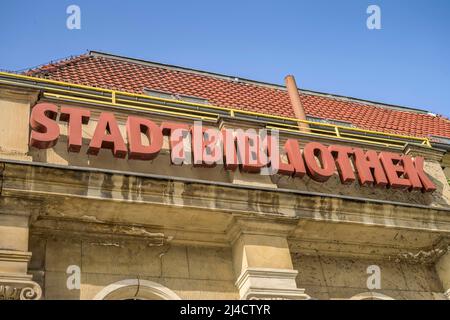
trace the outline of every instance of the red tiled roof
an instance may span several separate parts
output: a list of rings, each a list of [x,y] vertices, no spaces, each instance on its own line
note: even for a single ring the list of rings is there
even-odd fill
[[[77,57],[43,66],[26,72],[27,75],[41,77],[66,82],[135,93],[142,93],[144,88],[204,98],[214,105],[275,115],[295,117],[286,91],[278,87],[243,81],[235,81],[231,78],[179,68],[136,61],[99,54],[86,54]],[[375,105],[361,101],[306,92],[301,92],[301,99],[307,115],[322,118],[351,122],[354,126],[364,129],[416,136],[426,136],[433,135],[450,137],[450,121],[446,118],[413,111],[404,111]]]

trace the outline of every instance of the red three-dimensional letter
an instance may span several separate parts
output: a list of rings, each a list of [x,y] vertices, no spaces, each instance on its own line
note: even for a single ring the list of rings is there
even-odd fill
[[[86,109],[67,107],[62,107],[61,109],[60,120],[63,121],[68,122],[68,152],[79,152],[81,148],[82,144],[82,124],[87,124],[89,120],[90,116],[90,111]]]
[[[260,152],[263,152],[260,136],[255,132],[239,130],[236,130],[236,136],[237,146],[238,158],[241,162],[241,171],[249,173],[259,173],[261,169],[265,164],[261,163],[260,159],[261,157]]]
[[[346,146],[332,145],[328,148],[335,158],[341,182],[344,184],[349,184],[356,180],[355,176],[351,162],[350,155],[354,154],[353,153],[353,148]]]
[[[393,188],[407,188],[411,187],[411,183],[408,179],[404,177],[405,171],[403,165],[402,156],[394,153],[388,152],[381,152],[379,156],[380,159],[384,168],[389,181],[390,186]]]
[[[55,121],[57,116],[58,109],[56,105],[48,103],[39,103],[33,107],[30,118],[30,125],[32,129],[30,139],[30,146],[41,149],[51,148],[56,144],[59,137],[60,131],[58,123]]]
[[[222,129],[223,150],[224,166],[226,170],[230,170],[235,171],[236,169],[239,165],[236,148],[236,138],[234,135],[234,130],[232,129]]]
[[[288,156],[288,162],[286,163],[282,161],[280,152],[279,151],[279,144],[277,139],[273,136],[267,136],[267,152],[269,157],[272,170],[278,174],[282,175],[293,176],[295,172],[294,166],[290,162]],[[274,158],[278,155],[278,159]]]
[[[285,151],[290,163],[293,165],[295,172],[294,176],[297,177],[301,178],[306,174],[306,170],[303,157],[302,154],[298,141],[294,139],[288,139],[285,144],[284,147]]]
[[[148,160],[154,159],[159,153],[163,144],[163,136],[160,127],[151,120],[139,117],[129,116],[126,125],[129,148],[129,159]],[[142,145],[141,133],[144,133],[147,137],[149,141],[149,145]]]
[[[281,162],[281,157],[279,161],[279,166],[278,173],[282,175],[286,175],[293,176],[301,178],[306,174],[306,170],[304,162],[300,148],[297,140],[293,139],[287,139],[284,145],[284,151],[288,159],[288,163]],[[272,148],[271,144],[269,148]]]
[[[359,148],[354,148],[353,150],[355,158],[355,165],[359,180],[360,184],[363,185],[373,184],[378,187],[382,187],[387,185],[388,181],[382,165],[379,159],[376,151],[370,150],[366,152]]]
[[[416,157],[413,159],[409,155],[404,155],[402,158],[406,176],[407,176],[411,184],[411,189],[420,189],[424,192],[432,192],[436,190],[436,186],[434,184],[425,173],[423,168],[424,164],[424,157]]]
[[[101,113],[93,136],[88,149],[87,153],[93,155],[97,155],[101,148],[111,149],[114,157],[120,158],[124,158],[127,153],[127,149],[125,143],[121,134],[116,120],[114,114],[106,112]]]
[[[312,179],[316,181],[323,182],[327,181],[335,172],[336,168],[333,157],[327,147],[319,143],[315,142],[311,142],[306,144],[304,148],[304,157],[307,169],[309,174]],[[319,164],[317,161],[318,158]]]

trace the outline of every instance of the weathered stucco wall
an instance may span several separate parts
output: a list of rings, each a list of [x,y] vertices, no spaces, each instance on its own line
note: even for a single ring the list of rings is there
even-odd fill
[[[30,271],[38,278],[44,292],[45,299],[92,299],[101,289],[115,282],[126,279],[140,279],[153,281],[167,287],[176,293],[181,299],[238,299],[238,293],[234,283],[234,277],[230,248],[208,248],[193,246],[150,245],[144,242],[117,241],[111,242],[75,239],[48,239],[37,237],[33,237],[30,242],[33,257],[30,264]],[[78,265],[81,269],[81,290],[68,290],[66,283],[68,276],[66,271],[69,265]]]
[[[230,248],[209,248],[193,246],[149,246],[145,243],[133,242],[106,242],[87,240],[65,239],[47,239],[35,236],[29,241],[33,255],[29,269],[43,288],[45,299],[91,299],[101,290],[108,285],[121,280],[138,278],[162,284],[172,290],[182,299],[238,299],[239,295],[236,288]],[[441,283],[433,265],[389,261],[292,254],[293,269],[298,271],[297,286],[306,289],[305,293],[315,299],[348,299],[370,291],[382,294],[394,299],[445,299]],[[66,282],[69,275],[65,272],[70,265],[81,266],[81,290],[68,290]],[[381,289],[369,290],[367,286],[368,273],[367,268],[372,265],[378,265],[381,270]]]
[[[334,257],[292,254],[294,268],[298,270],[297,283],[299,287],[306,288],[306,292],[313,298],[320,299],[349,299],[360,294],[371,291],[383,294],[394,299],[445,299],[442,286],[433,266],[424,264],[413,264],[402,262],[362,259],[354,259]],[[371,274],[367,274],[367,268],[372,265],[380,266],[381,284],[381,289],[368,290],[367,280]]]

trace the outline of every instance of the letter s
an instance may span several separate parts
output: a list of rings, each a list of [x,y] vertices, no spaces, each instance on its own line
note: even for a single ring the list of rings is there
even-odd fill
[[[32,129],[30,139],[30,146],[40,149],[44,149],[53,147],[56,144],[59,137],[60,131],[58,123],[55,121],[57,116],[58,108],[56,105],[48,103],[39,103],[33,107],[30,118],[30,125]]]

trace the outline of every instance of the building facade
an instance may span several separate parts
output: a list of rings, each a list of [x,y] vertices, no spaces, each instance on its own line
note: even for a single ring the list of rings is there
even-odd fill
[[[447,176],[449,171],[450,120],[424,111],[302,90],[297,91],[308,120],[298,120],[285,87],[95,52],[84,55],[45,65],[21,74],[0,72],[0,299],[448,299],[450,290],[450,189]],[[277,134],[280,147],[268,149],[270,157],[279,152],[279,171],[263,172],[275,162],[247,163],[245,157],[266,149],[251,149],[259,142],[245,135],[252,130]],[[244,131],[244,140],[221,145],[223,163],[210,163],[205,159],[214,155],[211,134],[201,128],[214,129],[224,137],[227,129],[233,132]]]

